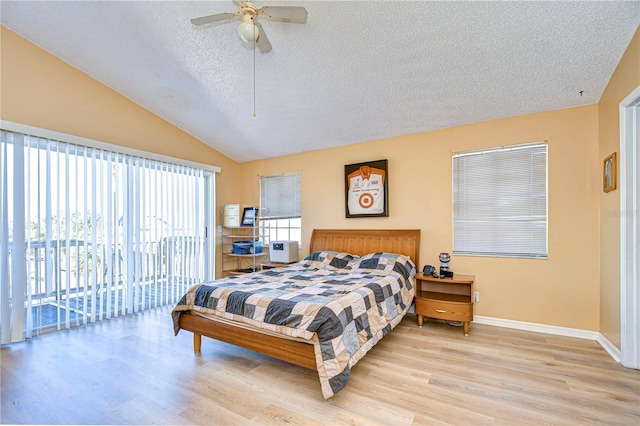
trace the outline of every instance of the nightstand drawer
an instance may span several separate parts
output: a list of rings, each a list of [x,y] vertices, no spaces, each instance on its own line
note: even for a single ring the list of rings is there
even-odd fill
[[[451,320],[456,321],[473,321],[473,304],[469,303],[457,303],[428,299],[416,298],[415,303],[416,303],[415,310],[417,314],[427,317]]]

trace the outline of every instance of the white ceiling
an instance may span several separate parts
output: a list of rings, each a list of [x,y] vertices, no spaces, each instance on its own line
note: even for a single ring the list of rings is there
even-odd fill
[[[255,113],[254,117],[253,51],[243,46],[236,32],[237,24],[192,26],[190,18],[237,9],[232,1],[75,1],[17,2],[1,0],[0,18],[3,25],[231,158],[240,162],[361,142],[530,113],[597,103],[640,22],[640,2],[566,1],[545,2],[317,1],[255,1],[257,8],[267,5],[301,5],[309,12],[307,25],[291,24],[259,19],[273,46],[272,52],[255,54]]]

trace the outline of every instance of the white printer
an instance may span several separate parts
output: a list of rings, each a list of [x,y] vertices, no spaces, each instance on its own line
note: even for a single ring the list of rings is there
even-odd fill
[[[298,241],[272,241],[269,245],[270,262],[286,263],[290,263],[298,261]]]

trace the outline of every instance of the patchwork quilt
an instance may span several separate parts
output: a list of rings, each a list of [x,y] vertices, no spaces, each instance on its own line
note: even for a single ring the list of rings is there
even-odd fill
[[[292,266],[225,278],[191,287],[172,311],[174,333],[180,332],[179,319],[182,312],[195,311],[204,316],[221,317],[287,336],[304,339],[313,344],[323,397],[328,399],[345,387],[349,379],[351,367],[400,322],[410,306],[414,296],[413,280],[417,269],[409,257],[397,254],[375,253],[359,257],[344,253],[323,251],[310,254],[302,261]]]

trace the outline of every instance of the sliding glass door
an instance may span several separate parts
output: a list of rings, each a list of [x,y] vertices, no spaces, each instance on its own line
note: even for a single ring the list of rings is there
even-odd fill
[[[212,207],[214,172],[105,150],[3,131],[0,137],[0,211],[2,218],[0,229],[0,271],[1,343],[23,340],[48,327],[67,328],[175,302],[190,285],[212,278],[213,264]]]

